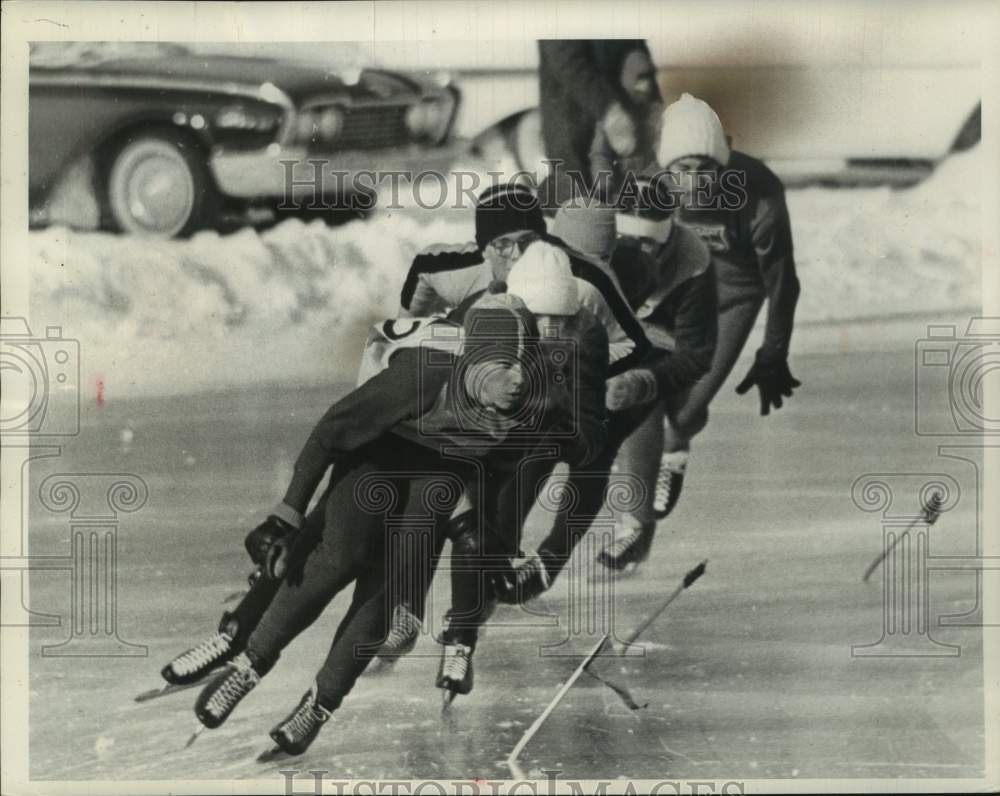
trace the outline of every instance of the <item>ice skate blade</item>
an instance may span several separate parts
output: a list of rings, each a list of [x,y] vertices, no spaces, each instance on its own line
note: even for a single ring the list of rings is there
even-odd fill
[[[185,745],[184,749],[190,748],[207,728],[204,724],[199,723],[188,739]]]
[[[448,713],[453,702],[458,694],[458,692],[444,688],[442,695],[442,714]]]
[[[138,703],[142,703],[166,696],[195,687],[203,685],[206,678],[216,670],[213,670],[195,682],[184,684],[174,684],[168,683],[160,687],[142,692],[134,697],[134,701]]]

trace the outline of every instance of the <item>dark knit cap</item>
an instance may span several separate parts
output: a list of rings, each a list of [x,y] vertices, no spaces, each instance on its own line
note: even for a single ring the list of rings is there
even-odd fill
[[[465,336],[463,356],[480,355],[488,351],[501,351],[519,358],[523,356],[525,347],[538,338],[538,328],[534,316],[518,297],[505,293],[493,294],[487,293],[480,297],[468,310],[463,321]]]
[[[530,230],[542,235],[546,232],[545,222],[538,199],[534,191],[524,185],[504,183],[489,187],[479,195],[476,204],[475,222],[476,230],[476,242],[481,252],[495,238],[501,235],[522,230]]]
[[[457,383],[463,387],[455,392],[456,410],[460,413],[463,426],[469,430],[488,431],[497,415],[481,407],[476,383],[468,381],[467,374],[472,366],[480,363],[518,361],[523,369],[522,373],[528,386],[525,400],[511,411],[503,413],[506,432],[525,422],[538,412],[544,395],[544,373],[540,362],[538,348],[538,327],[534,316],[518,297],[508,294],[484,294],[467,312],[463,322],[465,337],[463,348],[456,370]]]

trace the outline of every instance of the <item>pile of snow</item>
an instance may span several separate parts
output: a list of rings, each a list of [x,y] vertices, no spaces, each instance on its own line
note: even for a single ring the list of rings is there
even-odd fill
[[[168,393],[251,382],[285,380],[319,382],[353,378],[367,329],[376,320],[394,315],[399,306],[399,291],[411,260],[419,249],[436,241],[471,237],[471,224],[430,223],[395,213],[333,229],[318,221],[289,220],[261,235],[248,228],[227,236],[203,232],[186,241],[157,241],[100,233],[75,233],[61,227],[31,234],[32,263],[31,319],[35,329],[59,323],[65,336],[80,340],[83,384],[102,382],[108,397],[136,392]]]
[[[65,335],[80,340],[83,385],[101,381],[107,398],[138,393],[172,393],[265,381],[325,382],[354,379],[361,347],[371,322],[395,314],[401,286],[414,253],[430,243],[468,241],[474,232],[469,210],[443,210],[432,213],[411,209],[377,211],[371,218],[334,227],[291,219],[261,234],[248,228],[227,236],[203,232],[186,241],[155,241],[54,227],[30,234],[32,273],[31,316],[35,329],[59,324]],[[802,291],[798,319],[803,322],[973,308],[981,305],[979,175],[976,150],[948,160],[928,181],[913,189],[813,189],[788,192]]]
[[[797,318],[807,321],[842,320],[909,313],[982,309],[981,235],[982,231],[981,194],[982,167],[978,148],[947,158],[927,180],[910,189],[873,188],[836,190],[816,188],[788,192],[787,198],[793,229],[797,263],[802,289]]]

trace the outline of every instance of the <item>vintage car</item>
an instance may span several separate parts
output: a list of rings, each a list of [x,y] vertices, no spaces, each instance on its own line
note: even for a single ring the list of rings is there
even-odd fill
[[[103,225],[132,233],[173,236],[216,225],[221,209],[258,200],[315,202],[350,189],[358,170],[420,170],[448,167],[455,153],[450,134],[460,95],[445,75],[436,79],[408,72],[295,62],[284,59],[198,52],[177,44],[83,45],[54,44],[48,48],[33,44],[30,72],[29,113],[29,183],[31,207],[42,207],[70,168],[84,159],[91,163],[89,172]]]

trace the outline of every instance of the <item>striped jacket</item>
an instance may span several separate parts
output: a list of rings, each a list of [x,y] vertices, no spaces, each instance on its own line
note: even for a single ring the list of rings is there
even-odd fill
[[[433,246],[416,255],[401,291],[401,315],[419,317],[470,305],[473,299],[485,291],[493,279],[490,267],[474,243]],[[578,284],[581,305],[596,317],[607,333],[610,361],[608,377],[619,374],[634,366],[652,349],[640,323],[630,309],[612,277],[603,265],[582,255],[554,236],[547,236],[546,240],[564,249],[569,256],[572,269]]]

